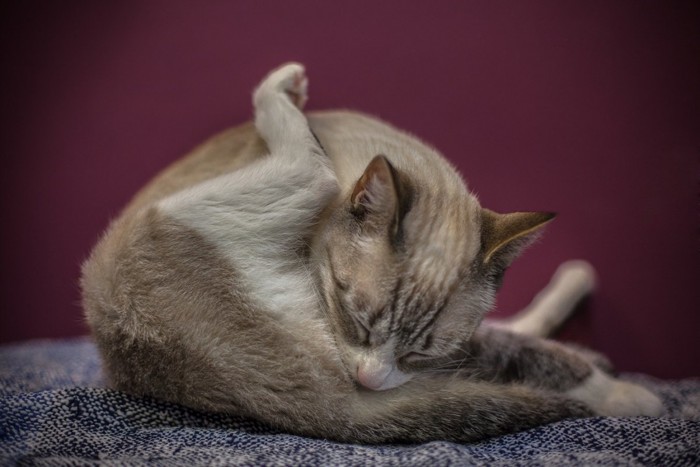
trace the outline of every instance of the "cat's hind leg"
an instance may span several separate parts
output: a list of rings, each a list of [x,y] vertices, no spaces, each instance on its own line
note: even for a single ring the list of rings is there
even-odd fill
[[[337,182],[328,157],[310,128],[302,109],[308,98],[308,82],[303,65],[296,63],[287,63],[272,71],[263,79],[254,92],[253,99],[256,128],[266,143],[272,156],[281,160],[285,165],[289,174],[294,173],[302,178],[310,177],[316,180],[329,180],[337,192]]]
[[[267,144],[272,153],[293,151],[306,146],[318,146],[309,128],[308,122],[302,111],[303,107],[307,100],[308,81],[303,65],[296,63],[288,63],[272,71],[259,85],[254,92],[253,101],[255,112],[255,126]]]
[[[329,160],[311,132],[306,118],[299,108],[306,98],[307,82],[302,65],[287,64],[270,73],[260,84],[254,94],[256,128],[266,143],[271,154],[235,171],[215,177],[176,193],[158,202],[156,208],[173,221],[194,229],[219,250],[243,275],[252,296],[270,310],[288,309],[313,310],[317,297],[307,291],[313,290],[309,271],[298,256],[304,252],[321,213],[338,194],[339,186]]]
[[[497,327],[503,327],[517,333],[538,337],[546,337],[550,335],[571,315],[577,304],[595,288],[596,276],[593,267],[585,261],[579,260],[572,260],[564,263],[558,268],[549,284],[534,298],[530,305],[511,318],[497,323]]]
[[[231,245],[249,245],[244,250],[278,258],[280,248],[294,250],[297,240],[304,238],[317,220],[317,216],[338,193],[339,188],[328,158],[311,131],[306,118],[299,108],[306,102],[308,82],[302,64],[288,63],[274,70],[261,81],[253,95],[256,128],[266,143],[271,154],[239,170],[216,177],[177,193],[161,201],[158,205],[164,212],[182,220],[188,225],[207,230],[213,240],[227,251],[231,251]]]

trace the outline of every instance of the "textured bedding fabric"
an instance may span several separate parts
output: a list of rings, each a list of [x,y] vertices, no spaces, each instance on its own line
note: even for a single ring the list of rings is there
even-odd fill
[[[668,412],[664,418],[596,418],[564,421],[523,432],[472,444],[433,442],[420,445],[391,445],[369,446],[344,444],[280,433],[256,422],[238,417],[203,413],[148,398],[136,398],[105,387],[97,351],[89,339],[37,341],[0,348],[0,464],[61,465],[202,465],[450,465],[457,464],[514,465],[571,464],[600,465],[700,465],[700,379],[666,382],[638,375],[624,375],[661,394]]]

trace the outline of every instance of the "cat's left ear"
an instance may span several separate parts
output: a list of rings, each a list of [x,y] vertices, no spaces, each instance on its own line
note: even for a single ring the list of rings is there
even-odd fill
[[[555,217],[556,213],[546,212],[519,212],[504,214],[496,213],[487,209],[482,209],[482,217],[481,235],[482,243],[481,250],[484,264],[492,264],[497,263],[503,267],[507,266],[529,245],[539,236],[543,227]]]
[[[365,224],[378,229],[389,228],[396,230],[407,207],[409,195],[407,184],[403,181],[400,173],[396,170],[385,156],[379,155],[373,158],[358,181],[357,181],[350,197],[351,209]]]

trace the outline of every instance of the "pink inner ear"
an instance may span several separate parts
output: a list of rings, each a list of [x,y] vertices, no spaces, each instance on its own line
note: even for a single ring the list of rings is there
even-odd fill
[[[390,165],[384,156],[376,156],[369,164],[355,186],[351,197],[351,201],[354,206],[361,205],[369,209],[377,211],[382,211],[389,207],[391,195],[388,190],[393,190],[393,180]]]
[[[369,175],[362,188],[357,195],[355,202],[373,211],[383,211],[387,206],[387,195],[386,191],[388,188],[385,182],[377,173],[374,173]]]
[[[369,195],[367,191],[367,190],[362,189],[355,197],[355,198],[354,204],[359,204],[365,206],[369,205]]]
[[[359,204],[366,204],[367,200],[366,191],[365,186],[367,182],[367,175],[365,172],[357,182],[355,186],[351,196],[351,200],[352,204],[356,206]]]

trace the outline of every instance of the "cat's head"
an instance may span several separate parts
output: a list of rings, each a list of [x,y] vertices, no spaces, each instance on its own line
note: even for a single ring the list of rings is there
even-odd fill
[[[517,213],[502,215],[481,208],[476,198],[469,194],[461,180],[445,182],[427,177],[413,177],[395,168],[385,156],[377,156],[369,164],[349,195],[332,212],[321,246],[323,257],[321,271],[324,293],[346,365],[358,383],[370,389],[383,390],[401,385],[418,372],[450,364],[464,356],[460,354],[461,344],[469,338],[493,303],[503,272],[525,245],[532,241],[540,227],[554,216],[548,213]]]

